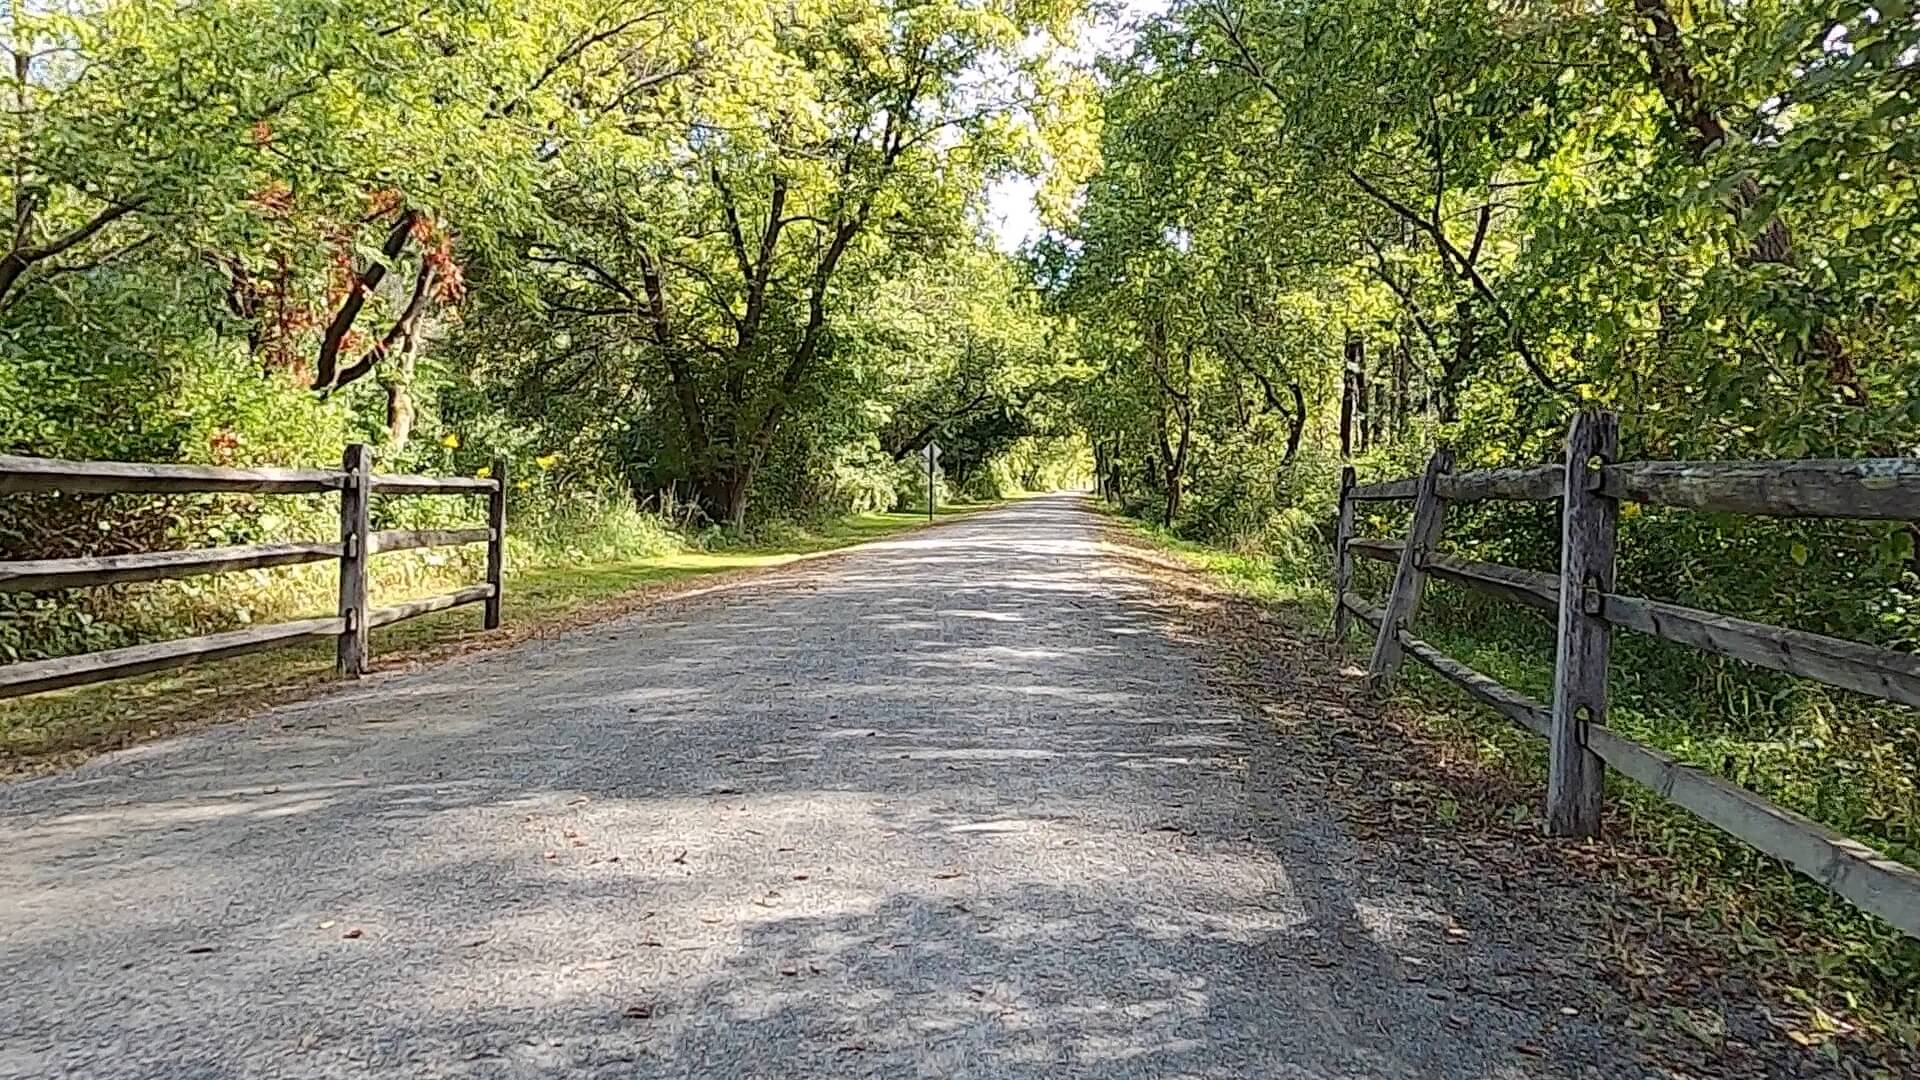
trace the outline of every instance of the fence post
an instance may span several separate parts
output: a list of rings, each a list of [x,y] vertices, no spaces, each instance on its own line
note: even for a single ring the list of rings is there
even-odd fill
[[[1344,467],[1341,474],[1334,552],[1334,613],[1333,632],[1334,640],[1339,643],[1345,643],[1349,624],[1349,613],[1344,601],[1350,587],[1352,566],[1349,545],[1352,536],[1354,516],[1353,501],[1350,496],[1356,482],[1355,469],[1350,465]]]
[[[492,592],[485,602],[483,626],[488,630],[497,629],[501,624],[504,564],[506,545],[506,495],[508,482],[507,465],[505,458],[497,458],[492,461],[491,475],[496,484],[488,496],[488,518],[491,535],[488,546],[487,563],[487,582],[492,588]]]
[[[1404,654],[1397,633],[1410,628],[1424,591],[1426,557],[1439,541],[1444,523],[1445,504],[1437,493],[1437,477],[1451,471],[1453,463],[1452,450],[1442,447],[1434,452],[1417,486],[1411,522],[1398,565],[1392,591],[1387,600],[1369,666],[1367,682],[1370,689],[1377,690],[1388,684],[1398,669]]]
[[[340,559],[338,613],[345,626],[337,641],[336,669],[340,674],[358,676],[368,672],[369,630],[367,623],[367,568],[370,515],[372,460],[370,446],[355,442],[346,447],[343,459],[345,478],[340,505],[342,555]]]
[[[1563,502],[1561,567],[1554,694],[1549,729],[1551,745],[1547,808],[1549,834],[1564,837],[1590,837],[1599,833],[1605,764],[1587,747],[1587,727],[1606,722],[1610,630],[1601,613],[1601,594],[1613,590],[1618,502],[1595,491],[1593,466],[1613,461],[1618,454],[1618,422],[1615,413],[1581,412],[1573,420],[1568,433]]]

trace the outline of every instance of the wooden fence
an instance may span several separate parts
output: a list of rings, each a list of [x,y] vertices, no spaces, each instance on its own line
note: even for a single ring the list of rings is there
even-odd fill
[[[332,560],[338,562],[338,604],[334,615],[65,657],[0,665],[0,699],[103,681],[320,638],[335,638],[338,671],[357,676],[369,671],[369,631],[410,618],[471,603],[484,603],[484,626],[490,630],[500,625],[505,533],[505,470],[499,461],[485,479],[374,474],[370,448],[358,443],[347,447],[340,470],[261,469],[66,460],[0,455],[0,494],[29,492],[106,493],[339,493],[340,541],[303,541],[50,560],[0,561],[0,591],[38,591],[164,579]],[[367,577],[369,557],[384,552],[485,542],[488,546],[486,582],[440,596],[377,609],[369,604]],[[488,526],[455,530],[371,531],[371,495],[379,493],[402,495],[485,495],[488,500]]]
[[[1920,938],[1920,871],[1735,785],[1682,763],[1606,727],[1610,633],[1621,628],[1904,705],[1920,707],[1920,656],[1618,593],[1614,579],[1616,521],[1621,501],[1750,515],[1920,521],[1920,459],[1899,458],[1762,462],[1617,462],[1618,430],[1614,415],[1596,411],[1575,417],[1563,463],[1455,474],[1449,451],[1436,452],[1422,476],[1357,487],[1351,467],[1343,473],[1335,542],[1335,634],[1343,640],[1354,617],[1376,630],[1367,679],[1376,688],[1390,680],[1408,654],[1506,718],[1550,740],[1546,817],[1554,836],[1591,836],[1599,830],[1605,765],[1613,768],[1911,935]],[[1557,615],[1556,660],[1552,706],[1543,705],[1442,653],[1412,633],[1428,574]],[[1449,505],[1485,500],[1558,501],[1562,506],[1560,571],[1541,573],[1437,553]],[[1354,537],[1355,504],[1372,500],[1412,500],[1412,521],[1403,540]],[[1378,607],[1353,595],[1351,560],[1357,555],[1397,566],[1391,592]]]

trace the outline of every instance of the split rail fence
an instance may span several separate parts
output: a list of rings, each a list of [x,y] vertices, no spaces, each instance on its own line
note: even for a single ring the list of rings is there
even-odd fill
[[[327,561],[338,563],[338,604],[334,615],[70,656],[0,665],[0,699],[100,682],[323,638],[335,638],[337,671],[358,676],[370,670],[370,630],[426,614],[473,603],[484,603],[484,627],[500,626],[506,514],[504,463],[496,461],[488,478],[374,474],[370,448],[363,444],[347,446],[340,470],[242,468],[69,460],[0,455],[0,494],[47,492],[91,494],[270,493],[339,494],[340,541],[302,541],[47,560],[0,561],[0,592],[41,591],[165,579]],[[385,607],[369,606],[368,559],[383,552],[487,543],[486,582],[438,596]],[[372,531],[370,510],[372,495],[486,495],[489,521],[484,528]]]
[[[1605,765],[1613,768],[1907,933],[1920,939],[1920,872],[1790,810],[1606,727],[1611,631],[1620,628],[1904,705],[1920,707],[1920,656],[1616,592],[1614,547],[1619,504],[1627,502],[1749,515],[1920,521],[1920,458],[1726,462],[1617,462],[1618,420],[1608,412],[1589,412],[1574,418],[1561,464],[1455,473],[1449,450],[1437,451],[1421,476],[1359,487],[1350,467],[1343,473],[1335,540],[1335,635],[1343,641],[1354,618],[1376,631],[1366,678],[1376,689],[1391,680],[1408,654],[1501,715],[1550,740],[1546,821],[1554,836],[1592,836],[1599,831]],[[1456,660],[1412,633],[1428,575],[1555,614],[1557,622],[1553,701],[1541,704]],[[1448,506],[1484,500],[1559,501],[1562,537],[1559,573],[1542,573],[1438,553]],[[1412,518],[1404,540],[1354,537],[1355,504],[1383,500],[1412,501]],[[1388,562],[1398,568],[1384,605],[1370,604],[1351,591],[1355,556]]]

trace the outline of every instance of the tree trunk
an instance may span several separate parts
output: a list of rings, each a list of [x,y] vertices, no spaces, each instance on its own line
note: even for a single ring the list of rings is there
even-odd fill
[[[412,372],[413,364],[410,355],[403,365],[406,369],[405,378],[396,377],[386,382],[387,406],[387,449],[395,455],[406,449],[415,422],[416,412],[411,393]]]
[[[1353,452],[1353,426],[1355,411],[1353,374],[1349,365],[1343,362],[1342,375],[1342,394],[1340,420],[1340,455],[1343,460],[1351,459]],[[1347,349],[1347,355],[1350,362],[1351,348],[1350,342]]]
[[[1346,340],[1346,379],[1348,383],[1348,402],[1340,411],[1340,455],[1346,457],[1367,452],[1367,430],[1373,418],[1373,408],[1367,397],[1367,342],[1355,336]]]
[[[1170,445],[1166,435],[1164,413],[1161,426],[1159,444],[1163,467],[1162,471],[1165,487],[1164,524],[1171,528],[1180,512],[1183,500],[1184,478],[1191,443],[1192,425],[1191,409],[1175,409],[1175,414],[1181,423],[1177,445]]]
[[[719,466],[700,479],[697,486],[700,504],[710,519],[737,528],[744,527],[753,472],[752,466],[743,464]]]
[[[1304,394],[1298,381],[1289,383],[1289,390],[1294,406],[1294,412],[1290,415],[1287,441],[1282,464],[1290,464],[1296,459],[1302,440],[1307,419],[1307,411]]]

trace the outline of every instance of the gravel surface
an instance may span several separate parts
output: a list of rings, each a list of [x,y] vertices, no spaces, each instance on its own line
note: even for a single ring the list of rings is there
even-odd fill
[[[1646,1075],[1619,1025],[1541,1004],[1546,979],[1579,979],[1551,914],[1526,914],[1526,935],[1486,933],[1475,923],[1513,898],[1408,884],[1391,869],[1392,848],[1347,835],[1325,808],[1327,776],[1300,774],[1280,728],[1210,677],[1201,646],[1166,631],[1151,577],[1101,547],[1096,519],[1072,496],[1040,499],[677,600],[586,630],[366,681],[322,699],[98,759],[70,773],[0,789],[0,1076],[1211,1077]]]

